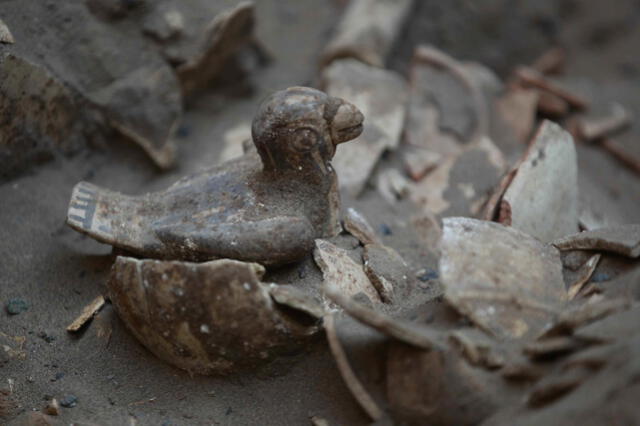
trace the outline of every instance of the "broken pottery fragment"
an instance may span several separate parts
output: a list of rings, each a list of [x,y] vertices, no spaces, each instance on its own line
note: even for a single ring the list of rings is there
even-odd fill
[[[362,245],[381,243],[373,228],[362,214],[355,209],[350,207],[347,210],[343,221],[345,230],[358,239]]]
[[[464,65],[440,51],[430,46],[419,46],[415,51],[410,71],[409,94],[409,102],[405,132],[407,142],[411,145],[424,147],[435,153],[445,156],[456,154],[462,145],[488,135],[489,122],[487,101],[477,80]]]
[[[518,393],[510,390],[500,376],[470,364],[461,356],[452,351],[424,350],[404,344],[398,343],[390,346],[387,362],[387,394],[391,411],[394,418],[402,424],[457,425],[476,425],[503,406],[507,406],[517,398]]]
[[[71,2],[30,2],[29,13],[24,13],[24,5],[12,2],[3,5],[3,20],[10,23],[19,43],[3,45],[0,60],[0,100],[0,115],[11,119],[2,125],[7,131],[0,135],[0,167],[5,175],[18,173],[45,156],[52,156],[57,153],[72,154],[87,146],[98,146],[118,134],[140,145],[160,168],[169,168],[175,160],[173,135],[183,110],[183,89],[199,88],[216,76],[225,60],[252,36],[252,5],[246,2],[240,4],[235,0],[181,2],[174,0],[147,2],[141,7],[142,2],[92,0]],[[33,95],[17,97],[23,90]],[[74,117],[73,122],[65,125],[68,117]],[[50,82],[44,90],[40,89],[45,81]]]
[[[439,164],[442,159],[442,155],[424,148],[411,146],[403,154],[403,161],[405,166],[405,170],[412,179],[417,182],[421,180]]]
[[[528,67],[522,66],[515,70],[515,75],[521,85],[525,87],[533,87],[550,92],[555,95],[565,100],[571,107],[579,110],[583,110],[589,108],[589,102],[581,96],[572,92],[561,85],[548,79],[537,71]]]
[[[411,186],[410,197],[417,205],[437,215],[446,216],[456,215],[469,216],[475,216],[479,214],[493,189],[498,184],[505,169],[505,161],[499,149],[487,138],[481,138],[476,142],[469,144],[457,155],[448,157],[429,174],[419,182]]]
[[[613,139],[605,138],[599,145],[608,152],[620,162],[632,171],[639,175],[640,175],[640,157],[632,153],[627,149],[619,142]]]
[[[566,62],[567,56],[565,49],[557,46],[549,49],[542,53],[533,63],[531,67],[539,72],[543,74],[558,74],[563,70]]]
[[[410,183],[398,169],[394,168],[388,168],[378,173],[377,182],[376,181],[377,190],[381,197],[391,205],[395,205],[400,200],[406,197],[410,191]]]
[[[534,360],[543,360],[555,356],[562,355],[567,353],[574,352],[584,347],[585,343],[577,339],[567,336],[557,336],[527,343],[523,348],[523,352],[530,358]]]
[[[407,279],[409,272],[408,266],[399,254],[393,249],[381,244],[367,244],[364,248],[363,258],[364,264],[364,270],[369,279],[378,292],[383,302],[392,303],[396,295],[402,294],[407,285]]]
[[[499,215],[501,223],[512,226],[544,242],[548,242],[576,231],[578,227],[577,158],[574,143],[570,135],[556,124],[546,120],[538,130],[533,142],[518,167],[514,177],[502,198]]]
[[[446,300],[454,307],[478,326],[497,338],[520,339],[538,335],[553,314],[562,308],[567,297],[562,275],[562,266],[559,253],[554,247],[544,245],[534,238],[515,229],[495,223],[466,218],[444,218],[443,223],[443,234],[441,242],[440,277],[444,287]]]
[[[339,183],[342,190],[357,198],[363,190],[382,153],[386,150],[393,150],[398,146],[405,118],[406,85],[403,79],[394,72],[369,66],[352,59],[345,59],[334,62],[323,71],[323,87],[327,94],[349,100],[367,117],[359,143],[347,145],[339,148],[339,153],[333,164],[340,177]]]
[[[596,250],[610,252],[633,258],[640,257],[640,224],[629,224],[627,225],[620,225],[591,230],[568,236],[553,241],[553,245],[562,250],[573,250],[577,249],[586,250]]]
[[[494,340],[483,332],[475,328],[462,328],[451,332],[449,338],[460,350],[462,354],[470,364],[477,366],[482,366],[490,369],[501,368],[505,363],[505,355],[501,353]]]
[[[176,69],[182,88],[183,93],[188,96],[206,87],[217,75],[229,56],[251,40],[253,36],[254,19],[254,6],[252,1],[243,1],[216,14],[203,30],[204,35],[202,39],[198,33],[198,41],[197,50],[191,52],[183,46],[174,46],[166,52],[172,62],[179,63]]]
[[[528,141],[536,120],[536,108],[539,98],[539,94],[535,90],[529,89],[516,88],[506,92],[504,95],[497,100],[496,105],[497,112],[501,115],[506,124],[508,124],[519,141],[524,142]]]
[[[338,288],[341,293],[348,297],[354,296],[360,293],[364,294],[373,303],[380,302],[381,298],[377,291],[363,270],[363,267],[352,259],[345,250],[340,248],[325,240],[319,239],[315,241],[315,248],[313,255],[316,263],[323,273],[323,278],[324,286],[334,286]]]
[[[540,89],[538,98],[537,109],[541,114],[551,117],[563,117],[569,113],[569,104],[562,98],[550,92],[541,90]]]
[[[363,116],[352,104],[310,88],[294,87],[273,94],[262,103],[253,121],[253,141],[260,157],[253,155],[210,168],[194,175],[183,178],[164,191],[138,196],[129,196],[107,190],[85,182],[75,185],[66,221],[71,227],[100,241],[143,256],[161,259],[206,260],[217,258],[231,258],[268,264],[283,264],[302,258],[311,251],[315,237],[336,235],[339,230],[339,200],[336,177],[330,163],[337,145],[357,137],[361,132]]]
[[[577,328],[594,322],[614,313],[628,309],[631,303],[629,300],[618,298],[591,303],[589,302],[563,310],[557,315],[543,331],[540,338],[545,338],[565,334],[571,334]]]
[[[578,131],[581,139],[588,141],[593,141],[610,135],[628,126],[631,122],[631,115],[622,105],[615,103],[611,108],[611,113],[607,116],[590,119],[583,117],[578,118]]]
[[[402,29],[413,5],[413,0],[397,0],[393,1],[381,0],[352,0],[347,7],[332,39],[326,47],[322,56],[322,65],[326,66],[335,60],[345,58],[354,58],[371,66],[384,67],[387,56],[394,42]]]
[[[7,25],[0,18],[0,43],[9,44],[13,44],[15,41]]]
[[[628,310],[619,311],[600,320],[578,328],[574,332],[574,336],[589,342],[606,343],[627,339],[640,333],[638,326],[640,323],[640,305],[634,305]]]
[[[569,285],[568,292],[568,299],[570,300],[574,299],[587,282],[588,282],[596,268],[601,257],[601,254],[595,254],[580,268],[573,282]]]
[[[305,339],[317,331],[315,324],[317,317],[308,314],[308,310],[298,312],[298,317],[286,313],[272,298],[269,285],[260,281],[265,269],[258,264],[223,259],[198,264],[174,261],[142,260],[121,256],[116,259],[108,284],[109,297],[123,321],[140,342],[158,357],[175,366],[197,374],[224,374],[243,368],[251,368],[270,361],[276,356],[300,347]],[[299,316],[308,317],[306,321],[297,321]]]

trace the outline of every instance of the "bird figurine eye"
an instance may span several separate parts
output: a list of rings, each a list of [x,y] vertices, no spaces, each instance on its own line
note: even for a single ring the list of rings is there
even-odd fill
[[[290,144],[296,151],[301,152],[307,152],[317,146],[320,140],[320,136],[316,130],[312,128],[306,127],[302,127],[294,130],[290,138]]]

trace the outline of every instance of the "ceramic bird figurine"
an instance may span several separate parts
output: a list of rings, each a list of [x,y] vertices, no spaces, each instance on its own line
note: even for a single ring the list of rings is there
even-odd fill
[[[199,261],[224,258],[257,262],[268,265],[289,263],[305,256],[312,248],[314,239],[334,235],[339,231],[339,197],[336,173],[330,163],[338,144],[354,139],[362,132],[363,115],[354,105],[311,88],[294,87],[271,94],[260,106],[252,124],[252,139],[257,151],[181,179],[166,190],[138,196],[128,196],[81,181],[74,187],[66,221],[71,227],[100,241],[147,258]]]

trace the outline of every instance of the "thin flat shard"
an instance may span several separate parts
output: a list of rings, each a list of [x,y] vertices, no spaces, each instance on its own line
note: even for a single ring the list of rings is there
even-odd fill
[[[395,294],[398,294],[400,289],[406,286],[408,270],[407,265],[400,255],[393,249],[381,244],[369,244],[365,246],[363,255],[364,265],[364,271],[380,295],[383,302],[388,303],[393,302]]]
[[[351,59],[346,59],[334,62],[323,71],[324,89],[329,95],[350,100],[366,117],[362,134],[355,144],[340,145],[332,163],[340,177],[339,182],[342,189],[347,191],[351,196],[356,197],[361,193],[381,155],[387,149],[394,150],[399,144],[405,116],[405,106],[407,94],[405,81],[394,72],[376,68]]]
[[[566,295],[559,252],[552,246],[544,245],[534,238],[517,230],[495,223],[466,218],[445,218],[441,246],[440,275],[444,288],[446,300],[459,311],[471,319],[476,325],[497,337],[515,339],[538,335],[548,322],[550,317],[560,309],[566,300]]]
[[[589,259],[580,269],[576,278],[573,283],[569,286],[568,295],[569,300],[574,299],[584,286],[588,282],[596,268],[601,257],[601,254],[596,254]]]
[[[13,44],[15,41],[8,27],[3,21],[4,20],[0,19],[0,43],[9,44]]]
[[[317,239],[315,242],[314,258],[316,263],[321,270],[323,274],[324,285],[336,286],[341,293],[349,297],[362,293],[366,295],[371,302],[381,302],[380,297],[369,279],[363,271],[363,267],[350,258],[346,251],[325,240]]]
[[[407,121],[405,131],[408,143],[417,146],[422,146],[442,155],[456,154],[462,144],[476,140],[488,134],[489,120],[488,113],[489,107],[479,82],[470,69],[438,49],[430,46],[419,46],[415,51],[410,71],[410,92]]]
[[[77,332],[102,309],[105,303],[105,298],[101,295],[96,298],[88,305],[84,308],[81,314],[65,329],[69,332]]]
[[[551,81],[534,69],[522,66],[516,70],[516,76],[524,87],[535,87],[552,93],[568,102],[570,106],[576,109],[581,110],[587,109],[590,106],[588,100],[564,87],[558,83]]]
[[[598,250],[620,254],[632,258],[636,258],[640,256],[640,224],[628,224],[602,228],[583,232],[561,238],[553,242],[554,246],[561,250]]]
[[[497,111],[513,131],[519,141],[524,142],[528,140],[534,126],[536,117],[536,108],[538,104],[539,95],[536,90],[517,88],[508,92],[497,100],[496,107]]]
[[[345,230],[358,239],[362,245],[381,243],[373,228],[362,214],[354,208],[348,208],[344,220],[344,226]]]
[[[480,140],[467,146],[460,154],[447,158],[433,171],[419,182],[413,185],[410,190],[410,198],[425,211],[430,211],[437,215],[450,216],[454,215],[467,216],[478,216],[494,188],[498,185],[505,168],[505,161],[500,150],[487,138],[481,138]]]
[[[383,67],[393,43],[403,28],[413,4],[413,0],[351,0],[334,36],[325,49],[322,59],[323,65],[327,65],[337,59],[350,57],[372,66]]]
[[[576,231],[578,227],[577,158],[574,143],[569,133],[550,121],[545,121],[540,127],[534,140],[519,167],[513,180],[502,198],[500,215],[506,223],[544,242],[548,242]]]
[[[611,111],[609,115],[592,119],[582,118],[578,119],[578,129],[580,137],[584,140],[591,141],[611,135],[611,134],[623,129],[631,124],[631,114],[621,105],[616,103],[611,107]]]

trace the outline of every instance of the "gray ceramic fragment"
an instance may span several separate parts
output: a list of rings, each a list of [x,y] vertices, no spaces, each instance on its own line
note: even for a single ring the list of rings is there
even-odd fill
[[[440,277],[445,289],[445,299],[459,311],[470,318],[477,326],[500,338],[516,339],[537,336],[547,323],[549,318],[563,307],[567,297],[563,279],[559,252],[551,246],[544,245],[534,238],[514,229],[495,223],[466,218],[444,218],[443,223],[443,234],[441,242]]]
[[[501,223],[510,225],[544,242],[549,242],[555,239],[575,232],[578,227],[577,159],[575,147],[571,135],[556,124],[546,120],[538,130],[532,145],[528,150],[513,179],[503,196],[500,207]]]
[[[568,236],[553,241],[554,246],[561,250],[597,250],[616,253],[632,258],[636,258],[640,256],[640,224],[629,224],[627,225],[620,225],[591,230]]]

